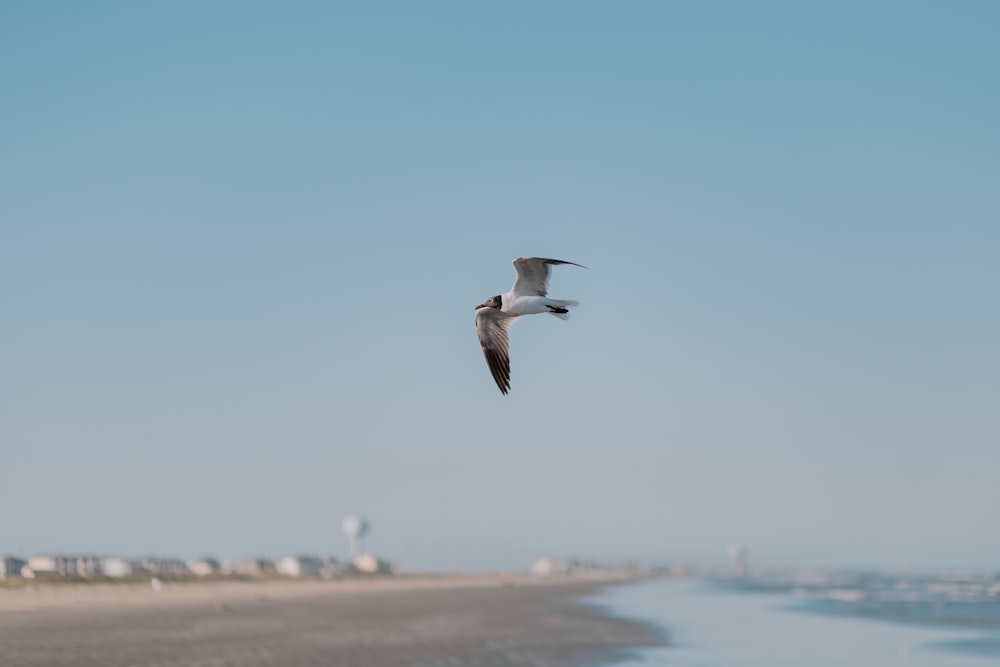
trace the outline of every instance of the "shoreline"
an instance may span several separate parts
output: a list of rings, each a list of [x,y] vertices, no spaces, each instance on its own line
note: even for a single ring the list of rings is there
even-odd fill
[[[144,584],[58,584],[0,590],[0,663],[31,667],[86,665],[152,667],[203,665],[351,665],[355,667],[403,667],[457,665],[488,665],[499,667],[594,665],[626,658],[634,648],[665,645],[661,630],[643,620],[620,618],[590,599],[608,586],[638,583],[644,578],[600,577],[562,577],[539,580],[523,575],[392,576],[373,580],[164,582],[159,592]]]

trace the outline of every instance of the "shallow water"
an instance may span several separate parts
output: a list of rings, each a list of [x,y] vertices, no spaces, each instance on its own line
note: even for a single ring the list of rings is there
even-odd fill
[[[670,647],[636,651],[636,658],[619,664],[623,667],[977,667],[996,664],[1000,653],[1000,631],[993,629],[963,628],[903,624],[850,616],[825,615],[791,610],[792,597],[783,593],[747,593],[722,589],[698,581],[669,579],[610,589],[593,601],[625,616],[647,620],[665,629]]]

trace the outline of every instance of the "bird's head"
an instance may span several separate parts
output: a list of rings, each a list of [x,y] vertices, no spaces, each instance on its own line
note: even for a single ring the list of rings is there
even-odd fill
[[[476,310],[486,307],[500,309],[502,304],[501,303],[501,295],[497,295],[490,298],[485,302],[477,306]]]

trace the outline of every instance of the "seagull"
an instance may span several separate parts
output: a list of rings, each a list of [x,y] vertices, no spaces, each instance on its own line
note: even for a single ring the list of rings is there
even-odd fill
[[[537,257],[522,257],[512,261],[516,271],[516,279],[510,291],[505,294],[494,296],[476,307],[476,326],[479,339],[490,371],[502,394],[506,395],[510,388],[510,374],[508,330],[515,320],[523,315],[547,313],[565,320],[569,318],[568,309],[578,305],[579,301],[551,299],[547,297],[547,284],[551,266],[567,264],[587,268],[573,262]]]

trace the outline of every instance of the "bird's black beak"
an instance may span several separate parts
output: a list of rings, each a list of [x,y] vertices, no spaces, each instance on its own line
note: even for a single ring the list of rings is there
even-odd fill
[[[481,308],[485,307],[488,305],[485,303],[483,303],[475,307],[475,310],[477,310]]]

